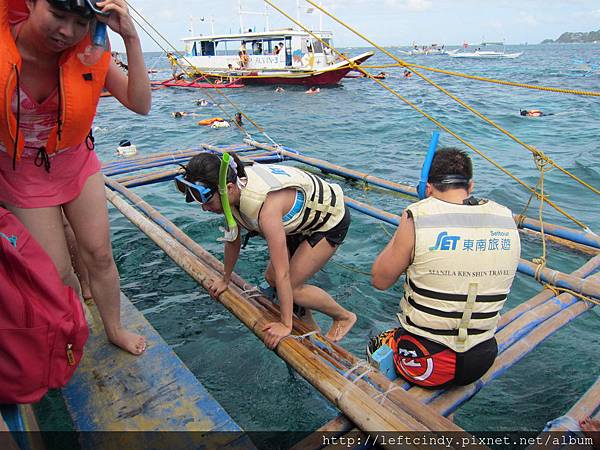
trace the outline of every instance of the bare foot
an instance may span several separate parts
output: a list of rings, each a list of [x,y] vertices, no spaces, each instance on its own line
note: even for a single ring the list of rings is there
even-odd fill
[[[330,329],[326,335],[327,338],[334,342],[338,342],[348,333],[355,323],[357,319],[357,317],[354,313],[348,312],[348,317],[340,320],[334,320],[332,325]]]
[[[580,427],[584,434],[592,439],[593,443],[593,448],[600,449],[600,420],[594,419],[587,417],[579,422]]]
[[[108,335],[108,339],[111,343],[124,350],[136,356],[140,355],[147,349],[147,343],[146,338],[126,330],[124,328],[120,328],[115,332]]]

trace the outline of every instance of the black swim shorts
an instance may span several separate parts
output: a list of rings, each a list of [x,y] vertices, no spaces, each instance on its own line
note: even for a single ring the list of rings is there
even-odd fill
[[[344,241],[350,225],[351,219],[350,211],[347,205],[345,205],[345,213],[341,221],[335,226],[329,230],[324,232],[316,232],[309,235],[301,234],[287,235],[286,237],[287,247],[291,257],[295,252],[301,243],[306,240],[312,248],[315,246],[324,238],[334,247],[339,246]]]
[[[475,381],[485,374],[495,360],[498,350],[495,337],[481,343],[465,352],[458,353],[445,346],[420,336],[410,333],[399,327],[385,332],[371,339],[367,347],[367,354],[371,354],[384,343],[394,351],[394,362],[396,373],[411,383],[427,388],[438,388],[450,385],[466,385]]]

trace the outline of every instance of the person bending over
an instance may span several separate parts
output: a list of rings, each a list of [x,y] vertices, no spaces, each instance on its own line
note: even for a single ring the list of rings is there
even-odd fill
[[[353,326],[357,316],[340,306],[324,289],[306,283],[333,255],[345,238],[350,222],[350,212],[344,201],[344,196],[340,185],[328,183],[313,175],[296,168],[277,165],[253,165],[244,167],[236,155],[232,155],[233,159],[227,171],[227,192],[233,215],[239,225],[264,237],[267,241],[270,259],[265,275],[267,282],[276,289],[281,309],[280,321],[266,324],[264,343],[273,350],[280,340],[291,333],[293,304],[307,309],[307,322],[313,321],[309,311],[314,309],[332,317],[333,323],[326,336],[333,341],[340,341]],[[218,189],[218,179],[221,159],[217,154],[203,153],[193,157],[187,166],[185,174],[176,178],[177,187],[186,197],[187,202],[199,201],[203,210],[219,214],[224,212]],[[241,246],[239,234],[233,242],[225,242],[224,253],[224,273],[222,278],[215,280],[209,288],[210,293],[215,299],[227,289]]]
[[[452,148],[439,150],[434,156],[426,187],[427,198],[408,206],[402,215],[400,224],[394,236],[374,262],[372,269],[372,285],[381,290],[389,289],[402,274],[407,273],[398,316],[401,327],[386,332],[372,339],[366,353],[371,353],[384,343],[393,350],[395,372],[410,382],[427,388],[442,387],[450,384],[467,385],[480,378],[491,366],[497,356],[497,343],[494,337],[500,313],[512,285],[520,255],[520,240],[510,209],[488,200],[479,200],[471,196],[473,189],[472,162],[465,152]]]

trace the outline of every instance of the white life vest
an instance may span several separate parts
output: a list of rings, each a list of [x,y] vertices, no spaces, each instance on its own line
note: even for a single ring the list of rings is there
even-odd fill
[[[411,205],[406,209],[412,214],[415,230],[415,244],[413,261],[407,270],[403,297],[400,303],[399,319],[403,328],[412,333],[442,344],[458,352],[464,352],[494,336],[502,307],[510,290],[520,257],[520,241],[518,231],[509,209],[491,201],[483,201],[476,205],[454,204],[431,197]]]
[[[290,218],[288,213],[283,224],[286,235],[302,233],[310,234],[318,231],[322,232],[331,229],[341,221],[345,212],[343,191],[339,185],[326,182],[314,175],[293,167],[276,165],[262,165],[256,164],[244,168],[247,176],[247,183],[241,190],[239,208],[232,208],[232,213],[241,225],[249,230],[262,233],[259,223],[259,214],[268,193],[287,188],[291,188],[301,191],[305,201]]]

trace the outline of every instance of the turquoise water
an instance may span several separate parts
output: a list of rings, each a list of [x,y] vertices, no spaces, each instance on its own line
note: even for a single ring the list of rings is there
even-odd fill
[[[212,394],[245,430],[313,430],[335,416],[338,411],[303,379],[290,377],[284,363],[219,304],[211,300],[205,292],[139,231],[111,207],[114,253],[122,277],[122,288]],[[272,87],[253,87],[225,92],[243,111],[265,128],[274,140],[313,156],[396,181],[412,181],[416,179],[434,125],[369,80],[347,79],[341,87],[322,89],[319,95],[307,96],[301,88],[287,88],[284,94],[275,94]],[[469,430],[541,429],[547,420],[562,415],[600,374],[598,314],[595,310],[579,318],[552,337],[460,409],[456,422]],[[518,89],[432,74],[431,78],[530,144],[542,149],[560,164],[598,187],[600,176],[600,99]],[[127,137],[144,154],[196,147],[201,143],[224,144],[241,142],[242,136],[235,128],[215,130],[197,126],[195,118],[172,119],[169,113],[177,110],[194,111],[208,117],[224,115],[217,107],[196,108],[194,100],[207,97],[207,90],[162,90],[153,92],[153,109],[148,117],[135,116],[111,98],[102,99],[96,123],[97,151],[104,162],[112,160],[119,141]],[[347,239],[334,258],[313,280],[343,305],[358,314],[359,320],[342,345],[361,357],[368,330],[392,326],[401,290],[399,285],[384,293],[373,289],[366,274],[375,257],[386,244],[393,229],[355,211]],[[443,68],[507,80],[585,90],[600,90],[600,74],[575,70],[581,61],[599,59],[600,47],[591,45],[519,47],[525,54],[518,59],[501,61],[454,60],[444,57],[413,57],[411,61]],[[537,176],[531,154],[416,77],[404,80],[399,69],[384,69],[392,74],[385,82],[527,182],[535,184]],[[137,192],[212,253],[222,258],[222,246],[216,240],[222,219],[185,203],[170,183],[137,188]],[[597,196],[554,170],[546,175],[546,187],[555,201],[600,233]],[[520,212],[529,197],[524,189],[479,157],[474,155],[476,194],[494,199]],[[255,238],[241,256],[235,271],[252,283],[260,283],[267,261],[266,243]],[[399,214],[410,200],[377,190],[364,191],[361,186],[339,181],[348,195]],[[585,262],[586,257],[549,246],[549,266],[569,273]],[[513,307],[539,292],[539,286],[530,278],[518,275],[507,308]],[[524,239],[524,257],[531,258],[541,254],[539,242]],[[519,117],[519,109],[539,109],[555,115],[535,119]],[[546,207],[547,221],[571,226],[570,222]],[[166,59],[147,54],[148,66],[167,67]],[[453,137],[442,133],[441,145],[460,145]],[[368,64],[388,63],[386,58],[376,54]],[[318,321],[327,329],[329,319],[318,315]],[[364,49],[348,49],[355,55]]]

